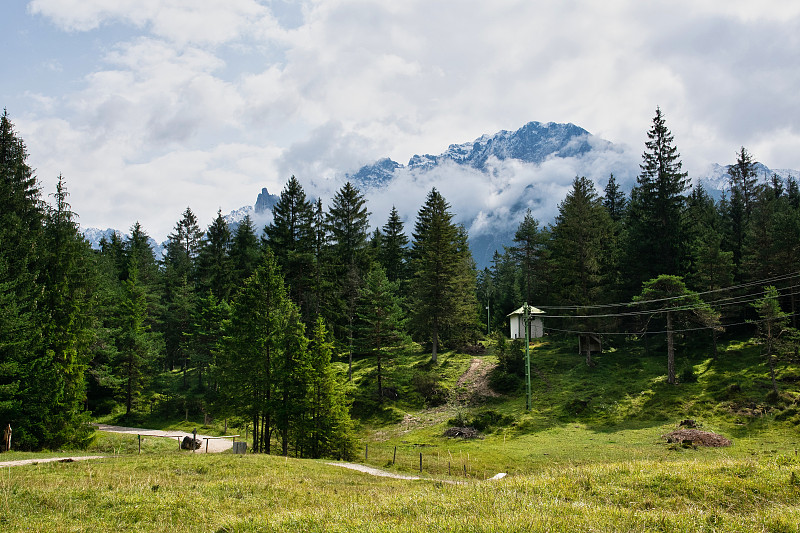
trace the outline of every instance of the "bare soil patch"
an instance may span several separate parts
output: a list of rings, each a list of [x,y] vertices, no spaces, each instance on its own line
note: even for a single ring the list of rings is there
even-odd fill
[[[500,396],[489,387],[489,375],[497,365],[477,358],[473,358],[469,368],[457,381],[457,386],[460,390],[458,399],[461,401],[476,401],[484,397],[496,397]]]

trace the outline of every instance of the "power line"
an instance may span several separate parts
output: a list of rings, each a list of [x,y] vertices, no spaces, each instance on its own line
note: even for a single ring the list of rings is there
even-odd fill
[[[543,330],[563,333],[576,334],[614,335],[632,335],[655,334],[665,334],[670,332],[668,330],[652,331],[638,331],[616,332],[609,332],[587,331],[562,329],[547,327],[543,327]],[[743,325],[762,323],[773,319],[763,319],[759,320],[750,320],[742,322],[726,324],[721,324],[720,327],[725,328]],[[703,327],[676,329],[671,330],[672,333],[680,333],[715,329],[711,326],[705,326]],[[800,315],[800,313],[786,314],[783,318],[789,318]]]
[[[684,298],[686,296],[677,296],[659,299],[643,301],[588,305],[557,306],[537,305],[536,307],[543,310],[547,309],[558,310],[600,309],[614,307],[626,307],[634,305],[641,305]],[[716,289],[693,293],[699,296],[713,293],[729,291],[760,285],[767,285],[793,278],[800,277],[800,272],[794,272],[794,273],[782,275],[764,279]]]

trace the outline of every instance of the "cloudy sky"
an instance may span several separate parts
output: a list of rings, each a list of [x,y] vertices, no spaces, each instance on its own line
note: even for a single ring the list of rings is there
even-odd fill
[[[163,239],[188,205],[206,226],[220,207],[224,213],[253,202],[262,186],[278,193],[292,173],[305,183],[320,182],[386,155],[404,164],[415,153],[440,153],[450,145],[503,129],[513,130],[530,121],[572,122],[639,155],[656,106],[664,111],[687,170],[700,173],[710,162],[730,163],[742,144],[768,167],[800,169],[800,2],[789,0],[610,0],[494,1],[378,0],[9,0],[3,4],[0,99],[26,143],[45,192],[52,192],[57,174],[63,173],[82,226],[128,228],[137,219],[156,239]]]

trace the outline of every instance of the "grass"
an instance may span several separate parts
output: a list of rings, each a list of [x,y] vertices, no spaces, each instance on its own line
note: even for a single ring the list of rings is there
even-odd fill
[[[619,531],[797,531],[800,508],[800,466],[792,455],[777,460],[741,459],[686,460],[677,465],[656,460],[584,464],[550,464],[537,472],[496,481],[452,485],[435,480],[413,482],[374,477],[312,461],[260,456],[174,454],[119,457],[92,462],[63,464],[52,463],[9,469],[0,473],[0,522],[6,530],[56,531],[92,531],[124,528],[142,531],[185,531],[187,527],[210,531],[552,531],[556,530]]]
[[[312,461],[266,456],[202,455],[178,451],[174,440],[146,438],[139,456],[137,436],[100,434],[87,452],[115,456],[94,462],[39,464],[0,471],[0,525],[9,530],[89,531],[125,528],[146,531],[184,531],[187,527],[212,531],[653,531],[800,531],[799,362],[781,363],[778,374],[781,396],[769,398],[769,377],[757,345],[749,341],[727,340],[716,359],[704,344],[682,346],[677,363],[685,382],[675,385],[666,384],[663,348],[651,340],[649,353],[639,343],[619,343],[596,358],[597,365],[589,369],[569,341],[547,340],[533,349],[533,408],[526,412],[524,397],[518,393],[474,403],[459,399],[457,381],[474,357],[456,352],[443,352],[436,366],[419,347],[398,353],[386,373],[386,383],[399,397],[379,404],[374,392],[375,369],[367,358],[354,360],[354,406],[364,447],[359,461],[400,473],[419,474],[420,454],[426,480],[413,482],[373,477]],[[682,418],[695,418],[705,430],[716,431],[734,440],[730,448],[688,448],[667,444],[660,436],[672,430]],[[454,418],[485,425],[481,440],[448,439],[442,434]],[[157,417],[141,417],[141,426],[163,429],[190,429],[200,424]],[[431,375],[450,401],[438,406],[414,377]],[[501,481],[483,481],[499,471],[510,475]],[[223,428],[217,423],[201,431],[220,434]],[[492,352],[478,358],[495,362]]]

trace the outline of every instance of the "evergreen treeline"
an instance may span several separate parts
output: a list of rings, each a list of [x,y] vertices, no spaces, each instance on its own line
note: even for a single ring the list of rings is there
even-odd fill
[[[204,230],[189,207],[182,213],[169,237],[163,261],[156,261],[144,229],[136,222],[125,240],[114,234],[93,252],[79,233],[62,178],[50,202],[45,202],[27,159],[26,148],[4,112],[0,129],[0,424],[10,423],[20,448],[54,447],[83,442],[91,434],[86,423],[91,413],[160,411],[166,418],[203,413],[247,423],[254,451],[311,456],[348,456],[353,448],[348,394],[354,357],[371,357],[378,368],[368,389],[375,404],[385,401],[385,368],[409,337],[429,350],[434,364],[441,349],[473,345],[482,334],[489,306],[489,329],[506,331],[506,315],[525,301],[548,310],[547,331],[617,333],[680,328],[683,320],[700,319],[715,338],[720,324],[744,322],[770,306],[752,307],[746,298],[713,312],[720,288],[796,276],[800,243],[800,191],[795,180],[756,176],[754,158],[742,147],[730,169],[731,189],[717,202],[699,187],[691,188],[661,110],[656,110],[635,188],[626,196],[611,175],[602,194],[587,177],[576,177],[552,224],[544,227],[528,212],[515,233],[513,245],[495,254],[491,267],[476,273],[463,227],[456,224],[449,204],[436,189],[431,190],[408,231],[399,212],[392,208],[383,227],[370,229],[365,195],[347,182],[327,205],[307,197],[299,180],[291,176],[274,207],[274,220],[260,233],[248,216],[232,232],[220,212]],[[599,312],[600,306],[635,300],[647,313]],[[797,302],[790,289],[775,295],[794,321]],[[672,313],[659,295],[682,299],[694,313]],[[519,350],[512,345],[500,362],[514,367]],[[180,391],[168,388],[163,376],[178,376]]]

